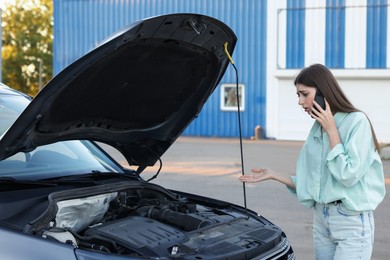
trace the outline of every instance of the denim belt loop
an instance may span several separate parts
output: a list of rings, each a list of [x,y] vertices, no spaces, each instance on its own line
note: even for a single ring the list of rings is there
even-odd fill
[[[341,200],[336,200],[338,201],[334,201],[328,204],[332,204],[336,206],[339,204],[343,203],[342,202]]]

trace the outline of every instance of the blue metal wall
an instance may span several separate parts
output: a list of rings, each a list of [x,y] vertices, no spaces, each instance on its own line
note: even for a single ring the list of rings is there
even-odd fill
[[[287,68],[300,68],[304,67],[305,43],[305,0],[287,0],[287,15],[286,24],[287,28],[286,33],[287,33],[286,38],[286,64]]]
[[[331,68],[344,68],[344,59],[345,37],[345,0],[327,0],[326,21],[326,44],[325,65]]]
[[[266,68],[266,22],[267,0],[261,0],[129,0],[54,0],[54,74],[58,73],[69,64],[86,53],[101,41],[119,28],[141,19],[162,14],[183,12],[198,13],[214,17],[224,22],[231,27],[238,37],[238,41],[233,57],[239,72],[239,82],[245,85],[245,110],[241,113],[243,137],[249,137],[253,135],[253,131],[256,125],[265,126]],[[206,104],[198,118],[189,126],[183,135],[231,137],[239,135],[236,112],[228,111],[221,111],[220,96],[220,87],[218,87]],[[230,66],[220,84],[236,82],[234,70]]]
[[[346,49],[352,46],[346,46],[346,32],[356,30],[357,24],[349,25],[352,27],[347,27],[346,22],[346,11],[366,8],[365,27],[366,32],[365,39],[366,43],[364,47],[357,55],[365,55],[365,66],[359,67],[361,69],[367,69],[390,68],[390,61],[386,60],[390,45],[387,41],[389,30],[387,27],[389,17],[387,13],[389,4],[388,0],[367,0],[365,4],[361,4],[361,1],[354,2],[349,0],[349,6],[346,5],[346,0],[326,0],[326,7],[317,7],[317,9],[326,9],[325,46],[325,57],[324,64],[331,68],[346,68],[346,59],[345,55]],[[287,14],[286,25],[281,25],[286,27],[286,54],[285,67],[281,67],[287,69],[298,68],[302,68],[309,64],[304,64],[305,56],[305,31],[307,23],[315,23],[319,21],[305,21],[305,14],[306,10],[305,5],[311,0],[287,0],[286,10]],[[357,41],[352,44],[359,44]]]
[[[366,64],[367,68],[386,68],[386,55],[387,22],[388,17],[387,12],[387,0],[368,0],[367,5],[367,39]]]

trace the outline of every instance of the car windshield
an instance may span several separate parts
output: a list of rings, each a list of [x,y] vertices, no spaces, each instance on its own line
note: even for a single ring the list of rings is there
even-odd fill
[[[12,94],[3,94],[3,92],[0,96],[0,137],[2,137],[5,133],[7,131],[30,102],[26,97],[20,95]]]
[[[20,180],[35,180],[81,174],[96,172],[114,172],[123,173],[122,169],[93,143],[88,141],[64,141],[38,147],[31,152],[20,152],[10,157],[0,161],[0,177],[9,177]],[[0,97],[0,140],[29,103],[29,99],[21,95],[15,94],[2,94]]]

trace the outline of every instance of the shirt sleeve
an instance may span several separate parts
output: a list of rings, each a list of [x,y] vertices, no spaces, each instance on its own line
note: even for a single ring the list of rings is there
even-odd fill
[[[297,193],[296,188],[291,188],[291,187],[286,185],[287,188],[292,194],[297,195]],[[292,176],[290,177],[292,181],[293,182],[295,187],[296,187],[296,176]]]
[[[342,140],[342,144],[337,144],[328,154],[326,160],[326,165],[332,175],[335,179],[346,187],[350,187],[356,184],[368,170],[372,160],[372,155],[374,147],[370,123],[364,114],[363,117],[359,117],[358,119],[351,122],[345,122],[344,128],[340,128],[339,132]]]

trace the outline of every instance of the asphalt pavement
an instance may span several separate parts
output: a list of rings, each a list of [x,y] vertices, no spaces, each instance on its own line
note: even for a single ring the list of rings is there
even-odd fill
[[[179,190],[215,198],[244,206],[244,186],[238,179],[242,172],[242,164],[245,173],[250,174],[250,169],[260,167],[273,169],[290,175],[294,173],[295,163],[303,143],[291,141],[259,140],[243,140],[243,165],[241,159],[240,144],[238,139],[202,138],[180,137],[162,157],[163,166],[159,176],[153,182],[170,189]],[[246,201],[247,207],[257,212],[283,229],[291,243],[299,260],[314,260],[314,254],[312,238],[312,223],[313,211],[304,207],[298,203],[295,196],[290,193],[284,185],[273,181],[252,184],[245,184]],[[376,228],[374,249],[372,259],[377,260],[388,259],[390,254],[390,199],[388,194],[375,212],[375,220]],[[383,160],[384,165],[387,191],[389,194],[390,182],[390,160]],[[156,173],[159,167],[158,162],[155,166],[147,168],[142,174],[143,179],[148,179]],[[125,160],[115,151],[108,149],[111,154],[125,166]]]

